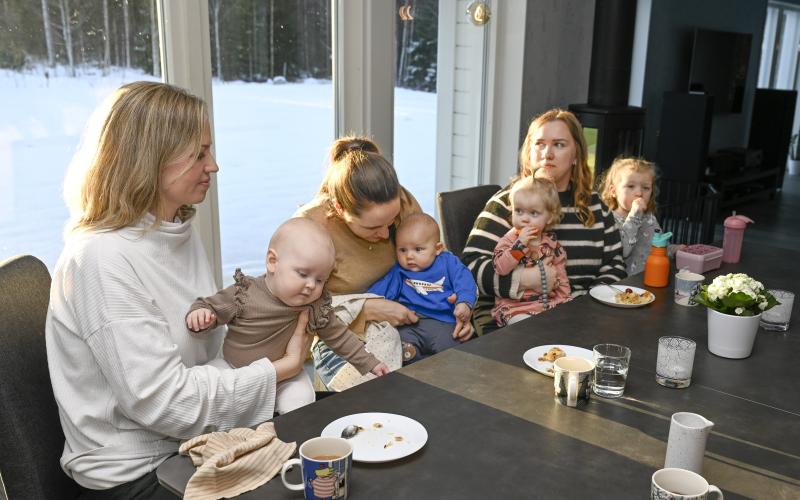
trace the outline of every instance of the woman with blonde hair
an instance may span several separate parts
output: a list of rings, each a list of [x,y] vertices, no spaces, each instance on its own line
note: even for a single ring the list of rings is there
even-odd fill
[[[387,273],[395,263],[394,232],[399,223],[410,214],[421,212],[421,208],[413,196],[399,184],[394,166],[381,154],[377,145],[367,137],[349,136],[336,140],[330,147],[327,172],[314,200],[300,208],[296,215],[311,218],[324,226],[333,238],[336,251],[336,267],[328,282],[329,289],[334,296],[362,294],[375,282]],[[368,322],[376,323],[387,322],[393,326],[416,323],[418,319],[415,313],[398,302],[376,298],[371,298],[364,301],[351,326],[357,332],[363,332]],[[316,369],[322,380],[329,388],[347,387],[331,383],[345,365],[345,361],[333,354],[324,343],[317,342],[312,349]],[[466,339],[472,335],[472,328],[468,321],[457,323],[453,334],[455,338]]]
[[[154,469],[178,449],[179,441],[207,432],[256,425],[272,418],[277,382],[299,374],[308,345],[304,338],[305,323],[300,321],[284,357],[272,363],[264,357],[240,369],[223,370],[203,365],[218,355],[223,335],[222,329],[201,340],[186,334],[184,312],[197,296],[216,293],[216,286],[199,235],[193,231],[194,205],[203,201],[217,165],[213,157],[206,106],[202,100],[178,88],[161,83],[134,82],[118,89],[95,118],[99,120],[72,163],[66,184],[73,213],[64,248],[54,271],[46,329],[48,364],[66,442],[60,464],[66,473],[85,489],[82,498],[171,498],[169,493],[158,485]]]
[[[573,298],[586,293],[593,285],[617,281],[626,276],[619,235],[612,214],[592,189],[592,173],[587,164],[588,152],[581,124],[571,112],[553,108],[532,120],[520,151],[520,175],[516,178],[532,176],[547,179],[555,184],[562,207],[562,220],[554,228],[557,239],[568,255],[566,267]],[[495,297],[518,299],[527,293],[552,292],[556,281],[555,271],[547,268],[544,281],[536,268],[521,268],[505,276],[497,275],[492,265],[493,250],[498,242],[511,227],[511,215],[509,195],[510,184],[493,195],[477,219],[465,245],[462,258],[475,276],[480,295],[474,315],[477,330],[489,332],[494,327],[490,313]],[[542,282],[546,282],[546,290],[542,290]]]

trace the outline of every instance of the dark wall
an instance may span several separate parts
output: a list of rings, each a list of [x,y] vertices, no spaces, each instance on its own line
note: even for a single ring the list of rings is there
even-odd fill
[[[645,157],[653,159],[657,158],[657,147],[661,116],[663,91],[687,91],[693,41],[694,28],[745,33],[752,33],[751,50],[741,114],[713,114],[709,149],[709,153],[724,147],[747,146],[752,106],[757,80],[764,24],[766,16],[767,0],[652,0],[652,5],[644,81],[643,105],[647,110],[644,151]]]

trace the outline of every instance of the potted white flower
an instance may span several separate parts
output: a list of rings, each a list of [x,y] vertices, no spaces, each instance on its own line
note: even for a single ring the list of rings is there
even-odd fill
[[[752,351],[762,312],[778,304],[774,296],[767,291],[761,283],[745,274],[738,273],[717,276],[710,285],[703,285],[694,301],[708,307],[708,345],[710,352],[722,357],[739,359],[748,357]]]

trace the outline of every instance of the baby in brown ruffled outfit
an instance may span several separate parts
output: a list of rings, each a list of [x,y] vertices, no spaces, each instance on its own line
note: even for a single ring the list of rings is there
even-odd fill
[[[247,276],[237,269],[234,277],[235,283],[210,297],[200,298],[193,303],[186,317],[187,326],[193,336],[201,336],[220,325],[227,324],[228,330],[223,346],[224,360],[216,360],[211,363],[219,367],[243,367],[264,356],[273,361],[282,357],[296,326],[300,312],[308,311],[309,315],[307,330],[309,334],[316,334],[338,355],[347,360],[363,374],[370,372],[378,376],[388,373],[388,367],[365,349],[363,342],[334,314],[329,293],[324,286],[335,264],[335,251],[332,240],[323,227],[308,218],[293,218],[283,223],[271,238],[267,255],[267,273],[259,278]],[[277,384],[275,411],[282,414],[314,401],[315,395],[310,379],[303,369],[297,376]]]

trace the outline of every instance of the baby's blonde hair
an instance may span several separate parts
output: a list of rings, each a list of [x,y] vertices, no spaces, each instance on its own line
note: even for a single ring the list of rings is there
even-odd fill
[[[616,210],[620,207],[615,194],[615,186],[618,181],[621,174],[627,170],[639,173],[646,173],[651,175],[652,179],[652,193],[646,208],[646,213],[656,213],[656,202],[658,195],[658,171],[656,165],[652,162],[647,161],[641,158],[629,157],[619,157],[614,160],[611,166],[603,175],[600,181],[598,189],[602,200],[611,210]]]
[[[515,198],[518,193],[535,194],[539,195],[545,204],[545,209],[553,216],[544,229],[546,231],[550,230],[562,219],[561,205],[557,189],[553,182],[548,179],[529,176],[518,179],[512,186],[509,195],[512,213],[515,208]]]

